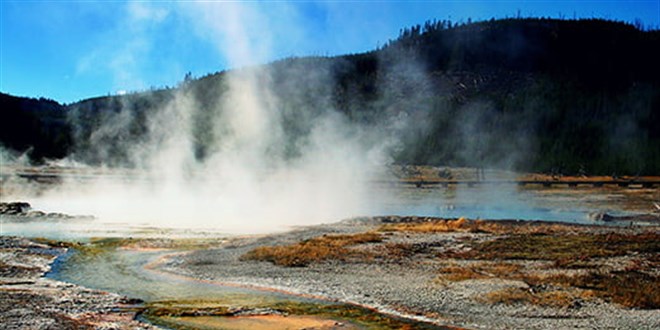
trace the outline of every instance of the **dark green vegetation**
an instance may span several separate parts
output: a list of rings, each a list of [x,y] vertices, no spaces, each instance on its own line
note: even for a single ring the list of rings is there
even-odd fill
[[[30,157],[35,160],[39,160],[43,158],[63,158],[72,150],[73,144],[71,126],[68,120],[68,112],[66,108],[55,101],[42,98],[38,99],[20,98],[0,93],[1,118],[0,123],[0,145],[16,151],[30,151]]]
[[[528,171],[573,174],[660,174],[660,88],[660,31],[642,31],[629,24],[600,20],[507,19],[458,25],[443,21],[403,30],[400,37],[380,49],[366,53],[334,57],[291,58],[256,68],[269,73],[261,79],[278,99],[276,120],[283,126],[284,142],[270,148],[275,157],[294,158],[300,154],[315,120],[332,109],[346,116],[349,122],[384,131],[401,142],[391,150],[394,161],[401,164],[504,167]],[[48,100],[18,98],[1,94],[0,144],[13,150],[30,152],[31,159],[57,158],[73,154],[78,161],[111,165],[134,165],[135,146],[142,142],[153,143],[154,120],[178,95],[190,100],[194,154],[201,161],[220,148],[223,135],[224,98],[229,87],[227,77],[236,70],[186,80],[177,88],[90,99],[64,106]],[[409,125],[397,130],[391,129],[393,118],[405,119]]]

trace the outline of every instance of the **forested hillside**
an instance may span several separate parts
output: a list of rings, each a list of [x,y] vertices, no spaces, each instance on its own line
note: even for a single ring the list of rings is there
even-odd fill
[[[38,99],[17,97],[6,94],[0,92],[0,145],[11,150],[22,152],[28,151],[31,158],[35,160],[46,158],[58,158],[65,157],[72,147],[71,127],[68,120],[68,113],[66,108],[55,101],[42,98]]]
[[[256,68],[267,73],[268,95],[277,100],[278,118],[287,142],[280,152],[295,158],[316,117],[334,111],[366,129],[392,130],[400,143],[390,148],[393,162],[403,164],[495,167],[540,172],[602,174],[660,174],[660,31],[643,31],[627,23],[599,20],[507,19],[456,25],[446,21],[436,21],[401,30],[401,36],[379,49],[366,53],[332,57],[289,58]],[[28,151],[34,161],[71,155],[81,161],[126,166],[132,162],[123,145],[144,141],[152,128],[149,119],[184,95],[190,107],[195,156],[202,160],[221,145],[225,99],[228,71],[184,81],[176,88],[89,99],[65,106],[50,100],[18,98],[2,93],[0,143],[11,150]],[[404,128],[394,128],[398,119],[406,123]]]

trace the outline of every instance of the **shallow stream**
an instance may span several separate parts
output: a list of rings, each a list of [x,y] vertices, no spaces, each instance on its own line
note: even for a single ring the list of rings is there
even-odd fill
[[[180,316],[162,316],[148,313],[139,319],[174,329],[189,329],[193,328],[216,329],[298,329],[308,328],[331,329],[339,327],[343,329],[381,329],[385,325],[393,323],[394,327],[385,326],[385,328],[399,328],[403,325],[411,325],[415,328],[423,329],[436,328],[432,325],[390,316],[385,316],[366,308],[271,290],[264,290],[196,280],[154,270],[153,266],[159,259],[180,251],[153,251],[131,250],[119,248],[109,248],[93,253],[71,250],[66,254],[57,259],[47,277],[66,282],[82,285],[89,288],[113,292],[143,300],[146,306],[167,306],[174,311],[180,310],[195,311],[213,306],[222,308],[243,310],[249,313],[236,316],[191,316],[190,312]],[[269,311],[262,315],[260,309]],[[253,309],[257,314],[250,314]]]
[[[73,250],[58,259],[48,276],[54,279],[77,284],[96,289],[113,292],[147,301],[196,299],[201,300],[215,300],[229,296],[248,296],[252,299],[304,299],[275,292],[270,292],[239,287],[219,285],[186,279],[151,269],[148,265],[153,263],[165,255],[173,253],[173,251],[145,251],[127,250],[119,248],[93,254],[83,253]]]

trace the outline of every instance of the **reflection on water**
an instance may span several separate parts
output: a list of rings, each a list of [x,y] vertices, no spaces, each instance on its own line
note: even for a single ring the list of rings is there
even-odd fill
[[[513,185],[489,185],[471,187],[423,188],[408,188],[392,189],[389,198],[382,200],[383,215],[405,215],[428,216],[456,218],[461,217],[487,219],[511,219],[557,221],[573,223],[584,223],[595,224],[587,217],[590,212],[607,212],[611,214],[626,214],[627,197],[634,200],[637,196],[627,196],[620,191],[615,190],[573,189],[521,189]]]

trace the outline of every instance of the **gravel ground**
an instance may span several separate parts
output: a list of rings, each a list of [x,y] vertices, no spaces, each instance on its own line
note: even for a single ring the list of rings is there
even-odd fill
[[[0,323],[4,329],[157,329],[157,327],[135,320],[136,313],[127,308],[134,302],[115,294],[88,289],[77,285],[62,282],[43,277],[50,269],[50,266],[57,256],[67,251],[63,248],[34,242],[24,238],[0,236]]]
[[[325,297],[330,299],[373,307],[381,311],[431,321],[439,324],[478,329],[660,329],[660,311],[627,309],[598,299],[582,301],[576,306],[557,308],[520,304],[511,305],[480,303],[479,298],[490,292],[507,288],[527,288],[527,284],[520,281],[493,278],[458,282],[442,282],[437,280],[438,270],[444,261],[422,255],[410,258],[391,260],[377,260],[369,262],[347,262],[332,261],[312,264],[306,267],[281,267],[267,262],[249,261],[240,261],[239,257],[255,247],[265,245],[288,244],[324,234],[360,232],[380,226],[382,219],[376,218],[344,221],[336,224],[303,228],[286,233],[268,236],[238,238],[231,240],[222,248],[197,251],[164,260],[160,267],[165,271],[200,279],[279,289],[295,293]],[[460,248],[461,237],[470,236],[479,239],[489,239],[488,234],[450,233],[444,234],[394,235],[387,239],[394,242],[421,243],[425,242],[438,249],[445,247]],[[597,229],[601,232],[611,229]]]

